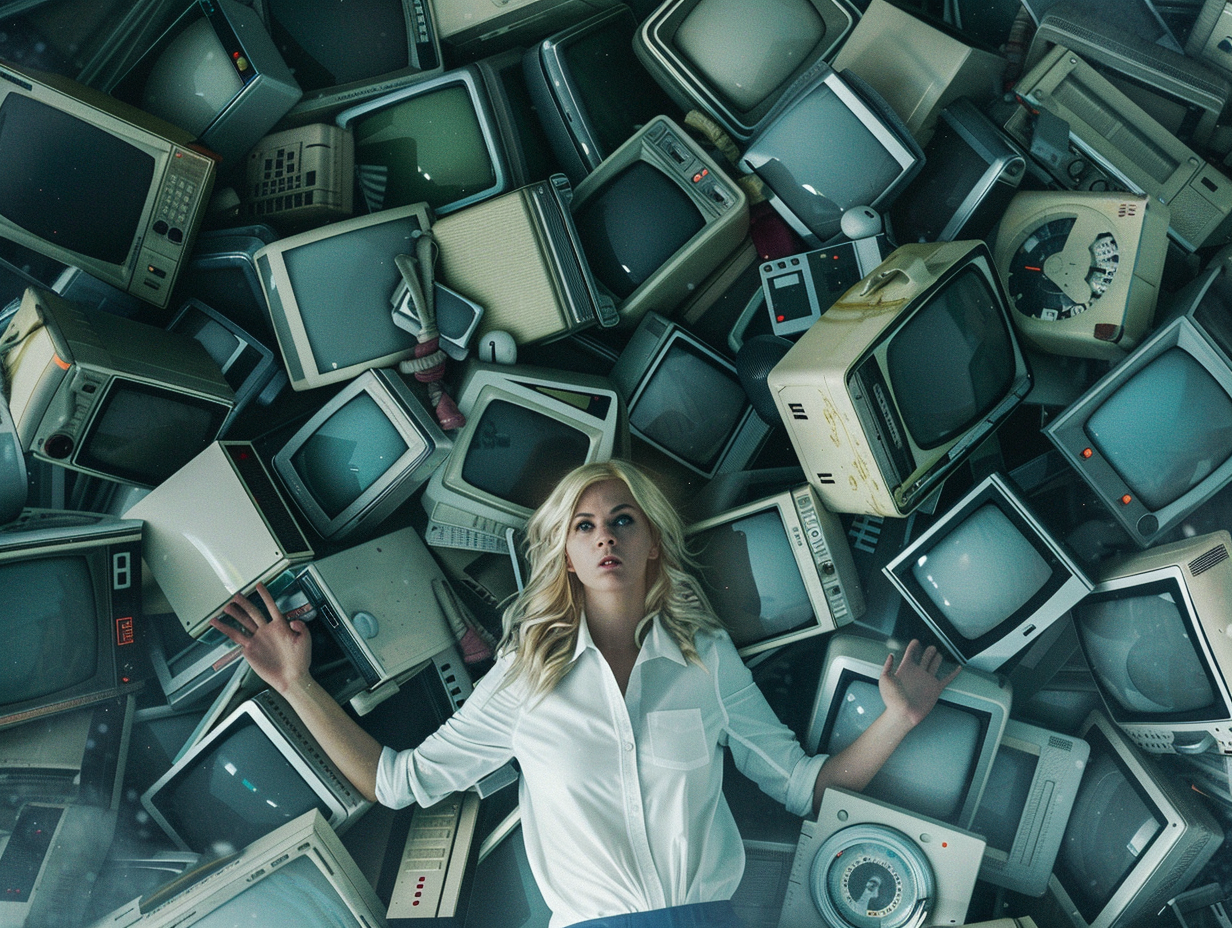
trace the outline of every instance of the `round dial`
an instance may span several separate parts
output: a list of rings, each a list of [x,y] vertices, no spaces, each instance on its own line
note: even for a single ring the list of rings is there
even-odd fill
[[[1119,251],[1114,235],[1102,231],[1089,239],[1074,217],[1063,217],[1047,221],[1027,235],[1010,260],[1008,276],[1009,292],[1017,310],[1025,315],[1048,321],[1068,319],[1092,307],[1109,288],[1118,269]]]
[[[813,861],[811,887],[815,903],[829,924],[839,928],[910,928],[923,922],[930,906],[932,891],[932,874],[926,858],[916,845],[894,829],[878,825],[857,825],[842,830],[824,841]]]

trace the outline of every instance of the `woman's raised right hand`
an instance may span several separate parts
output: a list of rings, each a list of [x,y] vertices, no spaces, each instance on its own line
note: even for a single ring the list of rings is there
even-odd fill
[[[209,623],[242,648],[244,656],[255,672],[277,692],[286,693],[291,687],[308,679],[311,656],[311,636],[304,622],[297,619],[287,622],[264,584],[258,584],[256,590],[265,604],[269,618],[249,599],[237,593],[223,610],[239,627],[226,623],[219,617],[211,618]]]

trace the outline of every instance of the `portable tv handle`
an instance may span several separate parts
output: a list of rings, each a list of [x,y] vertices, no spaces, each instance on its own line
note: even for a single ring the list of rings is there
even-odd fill
[[[869,276],[865,281],[860,292],[860,296],[867,296],[895,281],[898,276],[904,277],[908,283],[914,283],[925,278],[928,272],[924,262],[918,258],[913,258],[904,266],[895,266]]]

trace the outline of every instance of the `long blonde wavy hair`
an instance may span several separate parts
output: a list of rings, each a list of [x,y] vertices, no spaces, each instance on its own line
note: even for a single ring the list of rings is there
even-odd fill
[[[527,530],[527,550],[531,573],[523,591],[503,613],[503,635],[499,651],[514,655],[508,683],[524,677],[532,694],[547,694],[568,671],[576,645],[585,593],[577,576],[566,569],[566,540],[579,499],[591,485],[615,478],[624,482],[648,519],[660,556],[648,563],[644,616],[659,615],[664,628],[688,660],[699,661],[694,639],[698,631],[723,629],[691,571],[695,567],[685,547],[683,523],[668,499],[645,473],[626,461],[615,460],[582,465],[565,476],[531,518]],[[650,624],[645,619],[636,631],[640,641]]]

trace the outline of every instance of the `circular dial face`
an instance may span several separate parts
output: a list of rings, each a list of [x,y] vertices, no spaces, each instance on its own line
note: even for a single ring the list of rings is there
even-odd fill
[[[874,837],[845,842],[823,858],[821,849],[813,867],[813,893],[819,909],[839,919],[838,924],[852,928],[895,928],[915,923],[924,914],[920,904],[929,897],[930,889],[921,867],[927,867],[918,851],[895,840],[885,840]],[[904,855],[915,852],[921,860],[909,860]]]
[[[1010,260],[1008,279],[1010,296],[1019,312],[1048,322],[1068,319],[1092,307],[1111,285],[1119,263],[1119,246],[1111,233],[1102,232],[1087,240],[1080,228],[1078,240],[1071,240],[1077,219],[1065,216],[1044,223],[1027,236]]]

